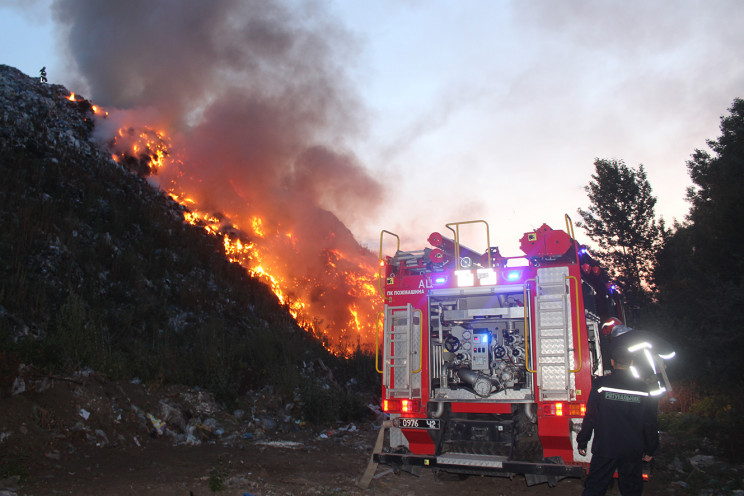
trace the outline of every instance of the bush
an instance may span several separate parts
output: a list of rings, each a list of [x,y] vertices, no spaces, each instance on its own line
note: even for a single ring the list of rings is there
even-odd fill
[[[659,425],[661,430],[673,438],[678,446],[684,449],[695,449],[703,444],[702,441],[707,439],[712,449],[711,454],[719,455],[731,461],[740,461],[744,459],[741,447],[744,443],[744,402],[739,387],[733,387],[727,390],[716,391],[710,390],[705,394],[703,387],[695,383],[688,382],[675,386],[676,403],[671,403],[666,400],[660,403]]]

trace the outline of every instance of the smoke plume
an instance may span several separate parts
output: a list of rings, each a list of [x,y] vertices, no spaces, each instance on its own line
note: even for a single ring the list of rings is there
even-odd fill
[[[172,164],[158,173],[157,179],[164,188],[187,194],[203,210],[214,212],[243,229],[260,216],[264,233],[249,240],[271,255],[271,265],[292,281],[289,295],[307,301],[313,318],[337,338],[355,341],[354,331],[349,329],[349,307],[364,312],[364,299],[341,274],[344,269],[359,275],[373,270],[374,257],[357,243],[337,215],[348,221],[370,214],[382,200],[382,189],[348,148],[350,139],[363,128],[363,109],[350,83],[349,72],[355,41],[318,3],[256,0],[177,0],[105,2],[94,0],[55,0],[52,12],[63,34],[71,67],[94,102],[112,110],[107,131],[111,136],[119,126],[154,126],[170,137]],[[356,330],[362,342],[370,342],[367,331]]]

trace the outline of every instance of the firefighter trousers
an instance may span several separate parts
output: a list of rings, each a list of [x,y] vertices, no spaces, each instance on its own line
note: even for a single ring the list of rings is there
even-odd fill
[[[608,488],[616,469],[618,473],[618,486],[622,496],[641,496],[643,488],[642,463],[640,457],[627,458],[623,459],[605,457],[597,454],[593,454],[590,464],[589,472],[585,482],[585,488],[581,496],[604,496]]]

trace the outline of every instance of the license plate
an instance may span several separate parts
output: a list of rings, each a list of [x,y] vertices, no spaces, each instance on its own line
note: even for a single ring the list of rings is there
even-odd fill
[[[437,430],[440,429],[440,419],[416,418],[401,418],[403,417],[397,419],[397,426],[401,428],[418,429],[433,429]]]

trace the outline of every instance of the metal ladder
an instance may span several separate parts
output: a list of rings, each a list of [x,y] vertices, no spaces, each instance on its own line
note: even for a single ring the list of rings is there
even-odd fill
[[[568,268],[564,267],[542,268],[537,271],[536,284],[537,288],[535,301],[536,309],[536,343],[537,377],[541,401],[570,401],[571,378],[570,370],[572,366],[570,353],[573,345],[569,286],[567,282]]]
[[[384,358],[383,379],[389,398],[412,398],[421,396],[421,310],[416,310],[409,304],[405,306],[385,307],[384,344]]]

